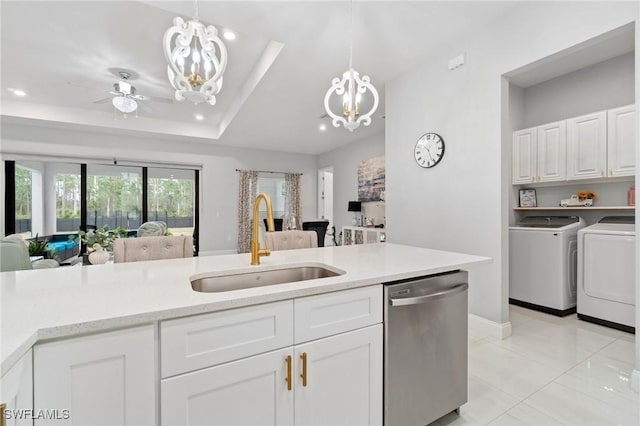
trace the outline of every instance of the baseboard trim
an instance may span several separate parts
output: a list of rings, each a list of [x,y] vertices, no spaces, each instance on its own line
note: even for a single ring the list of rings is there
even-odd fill
[[[200,256],[208,256],[219,255],[234,254],[238,254],[237,250],[235,249],[231,249],[227,250],[217,250],[205,251],[201,251],[197,254]]]
[[[640,393],[640,370],[638,369],[634,369],[631,375],[631,387],[636,393]]]
[[[505,323],[498,323],[476,315],[472,314],[468,314],[469,321],[469,325],[478,330],[490,336],[501,340],[507,338],[512,334],[512,327],[510,322],[508,321]]]

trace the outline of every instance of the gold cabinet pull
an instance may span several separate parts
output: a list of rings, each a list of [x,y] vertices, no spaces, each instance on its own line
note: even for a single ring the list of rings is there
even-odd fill
[[[287,384],[287,390],[290,391],[292,390],[292,356],[288,355],[285,360],[287,367],[287,374],[285,379]]]
[[[300,376],[302,380],[302,386],[305,387],[307,386],[307,356],[306,352],[304,352],[300,355],[300,359],[302,360],[302,372]]]
[[[5,415],[6,405],[5,403],[1,403],[0,406],[0,426],[6,426],[6,420]]]

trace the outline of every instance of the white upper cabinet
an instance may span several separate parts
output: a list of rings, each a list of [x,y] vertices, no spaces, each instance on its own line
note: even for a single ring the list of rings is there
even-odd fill
[[[567,170],[567,179],[572,180],[606,177],[607,161],[607,111],[596,112],[567,120],[567,155],[568,159]]]
[[[560,121],[536,127],[520,130],[513,133],[513,143],[512,184],[523,184],[545,182],[562,181],[566,180],[566,121]]]
[[[537,135],[536,128],[530,128],[517,131],[513,133],[512,172],[512,178],[513,184],[523,184],[535,182],[536,174],[536,145]]]
[[[627,176],[631,176],[635,175],[636,167],[635,161],[636,131],[636,114],[634,105],[627,106],[614,109],[608,111],[608,177]]]
[[[537,127],[537,182],[545,182],[562,181],[566,180],[566,121],[560,121]]]

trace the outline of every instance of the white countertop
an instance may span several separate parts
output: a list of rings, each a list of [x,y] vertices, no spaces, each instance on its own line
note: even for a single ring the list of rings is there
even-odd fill
[[[261,258],[261,266],[250,266],[250,254],[213,256],[155,261],[71,267],[0,273],[0,336],[1,374],[5,373],[37,341],[148,323],[159,320],[208,312],[364,286],[453,270],[490,262],[491,258],[385,243],[272,252],[271,256]],[[210,272],[216,275],[273,269],[286,265],[319,263],[343,270],[346,274],[334,277],[217,293],[200,293],[192,290],[189,277]]]

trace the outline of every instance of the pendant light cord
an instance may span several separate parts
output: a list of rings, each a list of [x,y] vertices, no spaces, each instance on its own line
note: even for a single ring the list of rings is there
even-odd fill
[[[353,60],[353,0],[351,0],[350,3],[350,50],[349,65],[349,69],[353,68],[352,64]]]
[[[194,0],[194,20],[197,21],[199,20],[199,13],[197,0]]]

